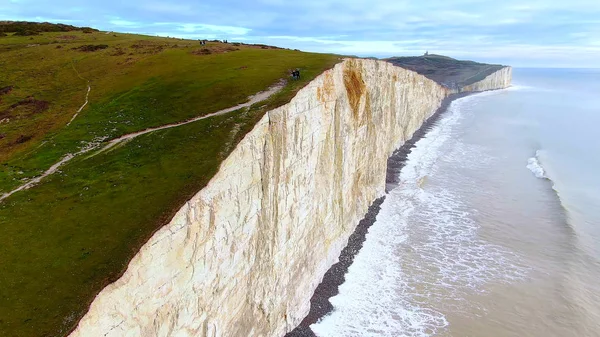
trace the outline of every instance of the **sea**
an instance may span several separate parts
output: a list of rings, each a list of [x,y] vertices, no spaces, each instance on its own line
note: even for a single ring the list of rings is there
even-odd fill
[[[388,193],[379,213],[336,296],[331,299],[334,310],[311,327],[317,336],[477,336],[600,337],[600,69],[526,69],[514,68],[512,85],[509,89],[474,94],[454,101],[423,138],[416,143],[399,175],[399,184]]]

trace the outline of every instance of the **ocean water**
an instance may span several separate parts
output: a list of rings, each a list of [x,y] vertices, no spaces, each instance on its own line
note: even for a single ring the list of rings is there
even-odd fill
[[[320,336],[600,336],[600,70],[546,69],[514,69],[513,86],[509,89],[477,94],[454,101],[432,130],[416,144],[400,174],[400,184],[388,194],[362,249],[357,255],[337,296],[330,299],[335,310],[310,328]]]

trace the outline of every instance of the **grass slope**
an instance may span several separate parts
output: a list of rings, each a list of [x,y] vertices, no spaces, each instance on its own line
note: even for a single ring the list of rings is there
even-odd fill
[[[443,55],[430,54],[428,55],[409,57],[394,57],[385,60],[396,65],[419,73],[447,87],[458,89],[482,80],[486,77],[504,67],[500,65],[485,64],[472,61],[457,60]]]
[[[16,193],[0,204],[0,336],[65,336],[76,324],[95,295],[106,285],[119,277],[131,258],[155,231],[167,222],[182,204],[205,185],[218,169],[220,163],[266,111],[289,101],[297,91],[313,78],[339,61],[338,56],[306,53],[258,46],[211,43],[201,47],[196,41],[96,32],[71,32],[45,32],[35,36],[16,36],[10,33],[0,39],[0,193],[7,192],[22,183],[24,179],[37,176],[68,153],[72,153],[94,142],[104,142],[121,135],[206,114],[247,101],[247,97],[286,77],[291,68],[302,68],[303,80],[289,82],[281,92],[253,107],[174,128],[143,135],[108,152],[91,157],[77,157],[33,188]],[[71,124],[66,125],[85,100],[88,82],[91,87],[89,103]],[[91,50],[86,45],[107,45],[104,49]]]

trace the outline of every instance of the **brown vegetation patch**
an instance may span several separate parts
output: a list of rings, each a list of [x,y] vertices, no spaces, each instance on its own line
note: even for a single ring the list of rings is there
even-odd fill
[[[137,54],[156,54],[161,52],[166,48],[170,46],[169,44],[165,44],[152,42],[148,41],[139,41],[132,45],[131,44],[131,48],[133,48]]]
[[[5,95],[11,92],[13,88],[13,86],[5,86],[7,87],[0,88],[0,95]]]
[[[13,86],[5,86],[7,87],[0,88],[0,96],[8,94],[13,88]],[[2,102],[2,98],[0,97],[0,103]]]
[[[200,49],[196,49],[191,52],[192,54],[197,55],[202,55],[219,54],[236,51],[240,50],[240,49],[226,44],[221,43],[217,44],[208,45],[205,47]]]
[[[192,51],[192,54],[197,55],[207,55],[212,54],[211,50],[207,49],[208,48],[205,48],[201,49],[197,49]]]
[[[92,52],[108,48],[108,45],[101,44],[99,45],[83,45],[79,47],[71,48],[74,50],[78,50],[84,52]]]
[[[15,141],[14,143],[17,144],[22,144],[32,139],[33,137],[34,136],[26,135],[20,135]]]
[[[122,62],[117,63],[117,65],[125,65],[132,64],[136,62],[136,59],[132,57],[128,57]]]
[[[359,108],[360,102],[362,95],[366,92],[366,87],[361,75],[355,63],[356,62],[349,62],[347,66],[344,70],[344,83],[347,93],[350,105],[352,109],[354,118],[357,119],[359,118]]]
[[[37,100],[32,97],[29,97],[24,100],[18,102],[10,106],[10,108],[15,108],[21,106],[31,106],[34,113],[39,113],[44,111],[48,109],[49,105],[49,102],[40,100]]]
[[[13,104],[7,109],[0,112],[0,119],[18,116],[24,116],[26,117],[46,111],[49,107],[49,102],[40,100],[37,100],[32,97],[29,97],[25,99]]]
[[[126,54],[126,52],[120,47],[116,47],[115,51],[109,55],[113,56],[120,56]]]

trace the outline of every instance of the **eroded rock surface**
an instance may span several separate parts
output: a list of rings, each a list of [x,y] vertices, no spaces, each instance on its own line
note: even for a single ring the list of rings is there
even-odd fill
[[[335,263],[348,238],[373,201],[384,194],[387,157],[415,132],[438,107],[449,90],[418,74],[381,61],[367,60],[346,60],[320,76],[299,92],[291,102],[267,113],[224,162],[209,184],[182,207],[171,222],[156,233],[134,258],[123,276],[100,293],[71,336],[281,336],[298,325],[308,312],[312,294],[329,267]],[[473,84],[473,90],[494,89],[509,83],[503,79],[509,71],[490,78],[489,83]]]

